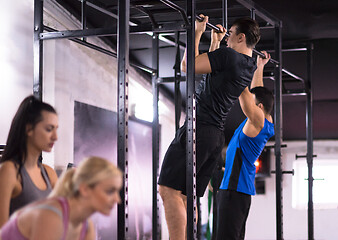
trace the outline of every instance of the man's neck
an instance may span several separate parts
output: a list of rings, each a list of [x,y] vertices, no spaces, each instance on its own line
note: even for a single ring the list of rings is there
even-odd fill
[[[265,114],[265,118],[270,122],[272,123],[273,121],[273,119],[271,115],[269,114]]]
[[[242,45],[237,45],[239,46],[235,46],[233,49],[238,52],[242,54],[246,55],[250,57],[252,57],[253,50],[252,49]]]

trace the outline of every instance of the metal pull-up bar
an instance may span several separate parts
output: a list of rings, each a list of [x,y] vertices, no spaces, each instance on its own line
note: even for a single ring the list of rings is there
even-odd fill
[[[208,22],[207,24],[206,22],[206,26],[216,31],[217,32],[221,32],[220,28]],[[265,58],[265,55],[261,52],[260,52],[255,49],[253,49],[253,52],[263,58]],[[274,64],[279,65],[279,62],[271,58],[270,61],[270,62]],[[200,17],[201,16],[196,15],[196,19],[199,21],[203,21],[204,18]],[[228,37],[230,36],[226,31],[225,35]]]

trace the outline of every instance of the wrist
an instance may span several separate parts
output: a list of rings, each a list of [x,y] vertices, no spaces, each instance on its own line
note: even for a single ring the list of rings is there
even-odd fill
[[[261,72],[263,72],[264,68],[264,65],[257,65],[257,70]]]

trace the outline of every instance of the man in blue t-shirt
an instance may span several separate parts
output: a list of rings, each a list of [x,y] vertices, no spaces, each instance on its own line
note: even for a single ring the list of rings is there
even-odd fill
[[[224,48],[220,48],[220,41],[224,38],[226,30],[220,25],[221,33],[212,32],[210,48],[208,53],[199,54],[198,48],[201,36],[205,30],[208,16],[199,15],[204,18],[203,22],[196,22],[195,37],[195,72],[198,74],[207,74],[207,76],[200,84],[195,94],[196,98],[196,187],[198,196],[203,196],[207,185],[215,168],[219,156],[224,145],[224,126],[228,112],[243,91],[250,83],[256,68],[256,62],[252,55],[253,48],[260,39],[259,27],[256,21],[249,18],[243,18],[235,21],[229,31],[230,36],[226,39],[228,47]],[[186,125],[185,123],[176,133],[175,137],[168,149],[164,158],[158,183],[159,185],[159,191],[162,198],[170,237],[171,240],[181,239],[185,239],[186,228]],[[182,60],[182,70],[186,72],[186,52]]]
[[[251,92],[246,88],[239,97],[240,105],[247,118],[239,125],[230,141],[227,149],[224,174],[222,182],[217,195],[217,230],[215,239],[220,240],[237,240],[244,239],[245,233],[245,226],[251,202],[251,195],[255,195],[255,179],[256,167],[254,164],[260,155],[270,137],[274,136],[274,127],[271,114],[273,107],[274,98],[272,92],[263,87],[263,69],[265,64],[269,61],[270,57],[266,52],[263,52],[266,56],[265,60],[259,57],[257,61],[257,67],[251,85]]]

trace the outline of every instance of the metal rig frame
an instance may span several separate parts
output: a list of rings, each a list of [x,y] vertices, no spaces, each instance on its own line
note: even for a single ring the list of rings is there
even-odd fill
[[[196,127],[194,91],[195,87],[194,58],[195,13],[196,5],[195,0],[186,0],[186,10],[168,0],[159,0],[164,4],[180,13],[185,24],[180,26],[174,24],[158,25],[150,13],[141,8],[148,16],[152,25],[142,26],[130,26],[130,0],[118,1],[118,16],[100,6],[95,5],[92,0],[81,0],[81,17],[82,29],[76,30],[59,31],[43,25],[43,0],[34,0],[34,69],[33,92],[37,98],[42,99],[43,81],[42,77],[43,69],[43,40],[65,38],[111,56],[118,59],[118,165],[124,173],[124,186],[121,192],[122,203],[118,206],[118,239],[128,239],[128,233],[128,111],[128,68],[132,66],[152,74],[153,108],[154,113],[153,126],[153,231],[153,239],[160,239],[159,198],[157,183],[159,163],[159,127],[158,112],[159,84],[175,81],[177,83],[182,80],[179,69],[176,69],[175,78],[160,79],[158,74],[159,62],[159,33],[171,31],[176,33],[186,31],[187,37],[187,63],[186,87],[187,91],[186,100],[187,132],[187,231],[188,239],[197,239],[197,224],[196,213],[197,209],[196,186],[196,174],[195,137]],[[281,152],[282,142],[282,79],[283,73],[293,78],[303,81],[303,79],[282,68],[282,35],[281,30],[282,22],[250,0],[235,0],[250,11],[252,19],[258,16],[267,22],[274,29],[275,35],[274,39],[275,60],[270,61],[275,64],[274,72],[275,88],[275,135],[276,177],[276,239],[283,239],[282,190],[282,156]],[[312,123],[312,95],[311,86],[312,64],[312,44],[308,49],[308,76],[305,82],[305,92],[299,93],[307,95],[307,144],[308,150],[307,157],[309,172],[309,202],[308,215],[309,239],[313,239],[313,214],[312,191],[313,180],[312,176],[313,148]],[[143,33],[153,31],[153,42],[152,67],[145,66],[129,62],[129,34]],[[87,29],[86,20],[87,7],[91,7],[105,14],[119,19],[117,29],[105,28]],[[85,37],[100,36],[112,36],[116,35],[118,39],[117,54],[87,42]],[[227,0],[222,0],[222,17],[224,26],[228,28],[228,15]],[[175,97],[180,92],[176,84]],[[300,94],[297,92],[290,92],[287,94]],[[207,27],[216,28],[213,24]],[[175,44],[179,48],[179,40]],[[259,52],[255,51],[256,54],[263,55]],[[178,125],[178,119],[176,115],[176,122]],[[180,114],[177,110],[175,114]]]

